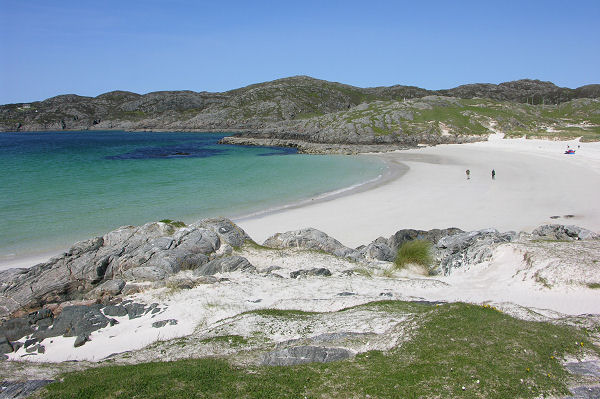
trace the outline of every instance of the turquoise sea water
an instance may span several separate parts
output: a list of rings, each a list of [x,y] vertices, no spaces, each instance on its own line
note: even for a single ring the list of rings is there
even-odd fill
[[[236,217],[298,201],[373,179],[382,174],[385,166],[381,161],[366,157],[300,155],[289,149],[229,146],[216,144],[225,134],[200,133],[45,132],[41,133],[0,133],[0,218],[4,227],[0,230],[0,262],[32,254],[65,249],[76,241],[103,234],[122,225],[137,225],[166,218],[190,223],[205,217],[221,216]]]

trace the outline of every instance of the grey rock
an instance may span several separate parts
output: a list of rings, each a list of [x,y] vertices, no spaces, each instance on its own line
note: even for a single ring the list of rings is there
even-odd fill
[[[282,269],[282,267],[274,265],[273,265],[261,270],[260,269],[260,273],[267,274],[269,274],[273,272],[274,271]]]
[[[253,272],[257,269],[245,258],[240,256],[229,256],[231,257],[218,258],[211,261],[197,269],[192,273],[196,276],[204,276],[213,275],[217,273],[221,273],[237,271]]]
[[[392,248],[385,243],[372,242],[358,252],[368,260],[372,260],[393,261],[395,257],[395,253]]]
[[[323,363],[342,360],[346,359],[352,356],[352,352],[342,348],[334,348],[315,346],[297,346],[267,353],[264,357],[261,364],[271,366],[288,366],[316,362]]]
[[[73,345],[74,347],[78,347],[82,346],[87,342],[89,341],[89,336],[87,335],[78,335],[75,340]]]
[[[137,303],[129,303],[124,305],[124,306],[127,311],[127,312],[129,319],[133,319],[138,318],[142,316],[146,313],[146,310],[145,305]]]
[[[338,241],[323,232],[313,228],[306,228],[298,230],[282,233],[278,233],[268,238],[264,241],[263,245],[272,248],[300,248],[321,251],[337,256],[355,259],[361,259],[362,255],[354,249],[349,248],[345,246]]]
[[[294,278],[312,276],[323,276],[325,277],[333,275],[329,272],[331,271],[325,268],[315,268],[311,269],[304,269],[295,271],[290,273],[290,278]]]
[[[9,340],[5,337],[4,336],[0,336],[0,354],[10,353],[13,352],[14,349],[12,345]]]
[[[211,219],[205,219],[196,224],[192,225],[210,230],[217,234],[220,240],[234,248],[241,247],[250,238],[243,229],[242,229],[230,220],[225,218],[215,218]]]
[[[341,292],[336,295],[339,296],[353,296],[357,295],[357,294],[353,292],[349,292],[343,291],[345,292]]]
[[[59,336],[88,336],[93,332],[109,325],[109,319],[102,314],[98,306],[91,306],[78,305],[74,306],[68,306],[64,308],[60,315],[56,318],[52,327],[46,331],[38,332],[41,339],[44,338]]]
[[[444,237],[440,239],[435,247],[436,251],[436,258],[440,260],[440,265],[439,267],[444,274],[449,274],[452,270],[472,264],[476,264],[491,259],[492,254],[496,244],[514,241],[519,236],[514,232],[499,233],[496,229],[485,229],[476,231],[459,233]]]
[[[178,321],[175,319],[166,319],[168,320],[164,320],[153,322],[152,325],[153,328],[161,328],[167,325],[177,325]]]
[[[596,377],[600,378],[600,361],[583,361],[579,362],[570,362],[565,364],[566,369],[573,374],[581,375],[586,376]]]
[[[577,226],[569,225],[550,224],[541,226],[532,231],[532,235],[534,239],[565,240],[577,240],[600,239],[600,235],[592,231]]]
[[[102,309],[104,315],[114,317],[120,317],[125,316],[128,314],[128,310],[123,306],[117,305],[108,305],[103,308]]]
[[[120,279],[113,279],[105,281],[89,292],[87,295],[88,298],[101,298],[105,296],[115,296],[121,293],[125,285],[125,281]]]
[[[181,270],[195,269],[208,263],[210,255],[220,248],[222,243],[236,247],[240,246],[249,238],[245,232],[228,219],[208,219],[191,226],[177,229],[170,224],[160,222],[150,223],[138,227],[125,226],[110,232],[103,236],[74,244],[67,252],[46,262],[27,269],[11,269],[0,272],[0,317],[5,317],[22,308],[38,308],[49,303],[59,303],[84,297],[93,298],[117,295],[123,291],[132,292],[131,287],[123,286],[124,282],[139,281],[159,281]]]
[[[34,332],[34,330],[27,317],[20,317],[7,320],[0,327],[0,336],[3,336],[10,341],[16,341]]]
[[[600,398],[600,386],[578,386],[570,389],[572,396],[563,397],[565,399],[596,399]]]
[[[402,245],[404,242],[416,240],[425,240],[435,244],[443,237],[450,237],[463,232],[463,231],[457,228],[448,228],[446,229],[434,229],[426,231],[422,230],[406,229],[400,230],[387,240],[385,242],[392,250],[394,256],[397,251]],[[373,241],[376,242],[381,242],[380,239]]]
[[[53,382],[53,380],[46,380],[38,379],[40,380],[16,381],[4,381],[0,382],[0,399],[20,399],[28,397],[36,391],[41,388]]]

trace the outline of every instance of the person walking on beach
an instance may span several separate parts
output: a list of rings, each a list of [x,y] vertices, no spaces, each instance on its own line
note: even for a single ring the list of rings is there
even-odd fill
[[[470,171],[468,168],[466,171],[467,180],[471,179],[470,178]]]
[[[496,173],[494,169],[493,168],[491,174],[492,180],[495,180],[495,177]]]

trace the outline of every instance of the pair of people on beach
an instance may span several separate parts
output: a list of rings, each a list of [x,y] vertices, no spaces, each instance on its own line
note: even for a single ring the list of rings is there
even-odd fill
[[[494,169],[492,169],[491,176],[494,181],[495,179],[495,177],[496,173]],[[470,179],[470,171],[468,168],[466,171],[466,175],[468,180]]]

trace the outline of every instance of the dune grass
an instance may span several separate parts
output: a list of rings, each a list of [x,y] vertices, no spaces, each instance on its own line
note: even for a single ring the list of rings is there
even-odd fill
[[[365,306],[365,310],[394,312],[397,304],[399,311],[414,309],[420,322],[411,339],[388,352],[372,351],[360,354],[351,360],[322,364],[315,363],[290,367],[274,367],[254,366],[246,368],[234,366],[222,359],[190,359],[173,362],[157,362],[134,365],[101,367],[64,375],[60,381],[49,385],[40,395],[47,398],[189,398],[193,397],[246,398],[341,398],[360,397],[383,398],[395,397],[408,398],[426,397],[449,398],[529,398],[553,395],[566,395],[570,376],[561,365],[560,359],[566,355],[582,356],[585,350],[599,353],[600,349],[592,345],[585,332],[573,327],[518,320],[488,306],[479,306],[460,303],[435,305],[416,304],[406,307],[406,302],[386,301],[383,309],[379,304]]]
[[[398,250],[394,263],[395,267],[399,269],[405,268],[409,264],[414,264],[423,266],[429,268],[433,262],[432,249],[432,245],[429,241],[423,240],[414,240],[403,243],[402,245]]]

